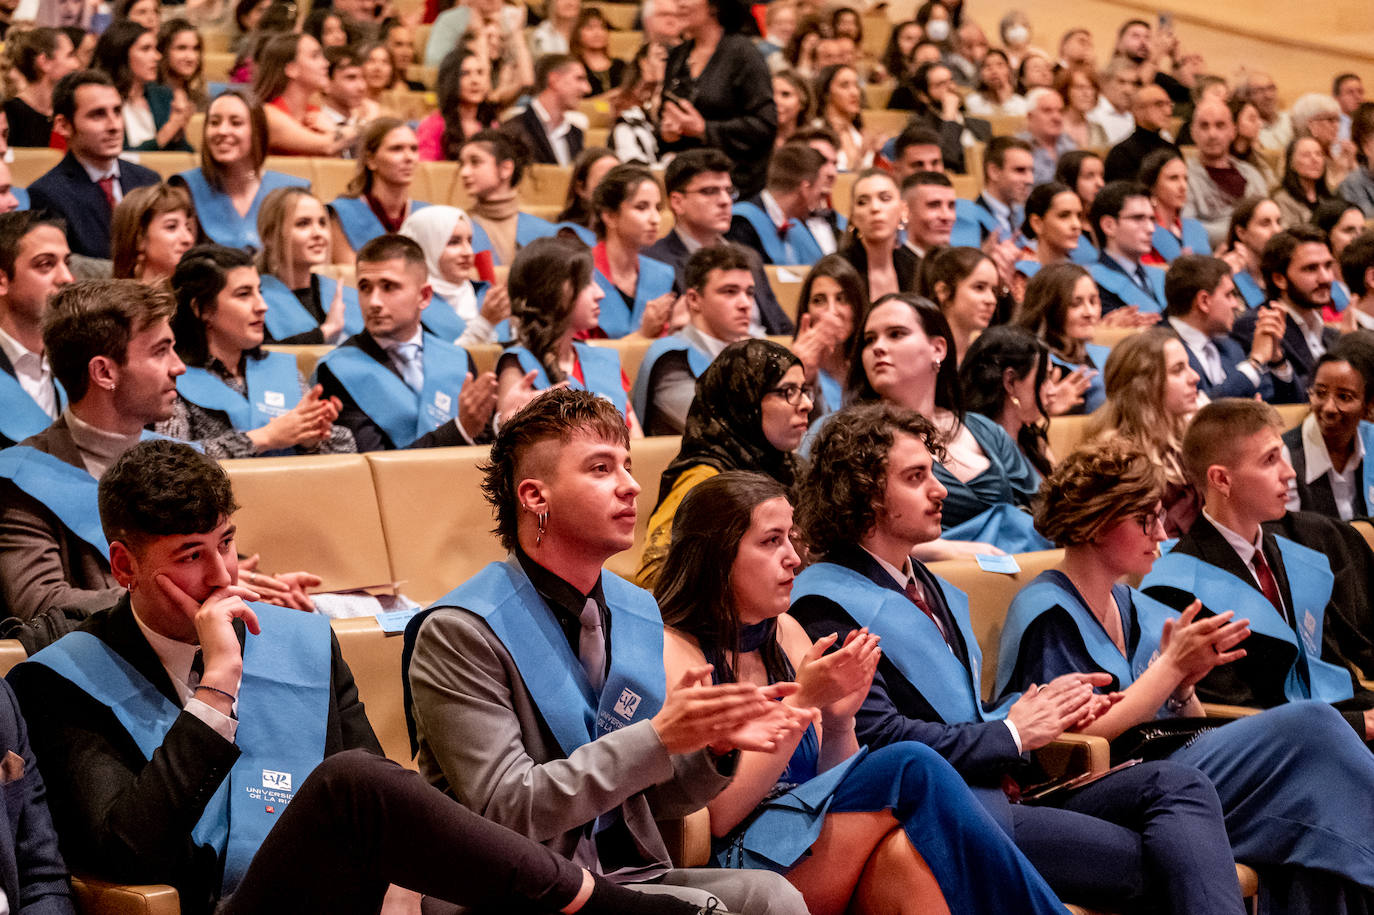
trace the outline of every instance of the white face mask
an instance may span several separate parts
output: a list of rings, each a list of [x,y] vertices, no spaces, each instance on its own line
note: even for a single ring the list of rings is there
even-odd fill
[[[1010,45],[1021,45],[1028,41],[1029,37],[1029,31],[1025,26],[1017,25],[1012,25],[1004,33],[1005,41]]]
[[[926,37],[933,42],[943,42],[949,37],[950,31],[950,25],[948,20],[939,19],[935,19],[927,22],[925,29]]]

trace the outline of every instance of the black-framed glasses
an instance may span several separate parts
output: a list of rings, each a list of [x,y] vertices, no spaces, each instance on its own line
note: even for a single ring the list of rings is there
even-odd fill
[[[767,390],[765,394],[775,394],[782,397],[789,405],[795,406],[799,405],[803,395],[814,404],[815,398],[814,387],[789,383]]]
[[[728,197],[733,203],[739,200],[739,191],[733,187],[709,186],[708,187],[694,188],[683,192],[690,194],[697,194],[709,198],[714,198],[723,195]]]
[[[1138,519],[1144,534],[1150,535],[1158,528],[1162,530],[1167,530],[1167,513],[1163,507],[1159,507],[1153,511],[1142,514]]]

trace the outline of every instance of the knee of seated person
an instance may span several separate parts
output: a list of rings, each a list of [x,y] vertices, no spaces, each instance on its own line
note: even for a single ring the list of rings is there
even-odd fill
[[[350,791],[362,786],[374,784],[380,769],[396,765],[385,758],[363,749],[350,749],[328,756],[315,769],[305,785],[327,792]]]
[[[1266,710],[1262,714],[1273,738],[1305,744],[1324,741],[1334,734],[1339,734],[1342,741],[1352,730],[1339,710],[1327,703],[1315,700],[1306,700],[1289,703]]]
[[[1221,804],[1214,785],[1208,777],[1192,765],[1166,760],[1140,763],[1140,770],[1147,778],[1147,783],[1156,797],[1177,801],[1185,799],[1208,806],[1221,816]]]
[[[892,778],[913,779],[924,784],[944,782],[964,788],[965,782],[937,751],[924,744],[912,741],[903,741],[872,751],[865,763],[872,768],[883,768],[888,769]]]
[[[748,871],[750,883],[748,898],[743,906],[753,915],[807,915],[808,909],[800,891],[795,887],[782,875],[771,871],[761,870]]]

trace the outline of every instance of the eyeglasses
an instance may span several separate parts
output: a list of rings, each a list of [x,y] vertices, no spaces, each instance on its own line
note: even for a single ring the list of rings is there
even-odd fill
[[[1323,385],[1315,385],[1308,389],[1310,402],[1324,401],[1329,398],[1342,408],[1355,408],[1361,404],[1361,399],[1353,393],[1345,390],[1332,390]]]
[[[683,193],[696,194],[709,198],[717,197],[722,195],[727,196],[733,203],[739,199],[739,194],[736,188],[730,187],[715,186],[690,189]]]
[[[1167,529],[1167,513],[1162,506],[1153,512],[1142,514],[1138,519],[1144,534],[1149,535],[1153,533],[1157,527],[1163,530]]]
[[[802,397],[813,403],[815,399],[814,390],[811,386],[792,384],[785,384],[769,390],[764,393],[769,394],[775,394],[782,397],[789,405],[796,406],[800,404]]]

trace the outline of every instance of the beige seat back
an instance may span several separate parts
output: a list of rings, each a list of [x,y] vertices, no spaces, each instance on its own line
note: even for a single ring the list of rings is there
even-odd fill
[[[368,718],[387,757],[409,768],[416,768],[409,750],[409,739],[406,724],[401,671],[402,639],[400,635],[389,635],[382,630],[374,616],[332,620],[332,625],[344,658],[352,673]]]
[[[1049,446],[1056,460],[1061,461],[1076,449],[1084,440],[1090,415],[1066,415],[1053,417],[1050,421],[1047,435]]]
[[[637,514],[633,547],[611,558],[606,564],[606,568],[625,578],[632,578],[638,571],[646,537],[649,519],[658,500],[660,480],[663,472],[680,451],[681,439],[677,436],[655,436],[631,442],[632,474],[642,488],[637,498]]]
[[[13,667],[27,659],[27,654],[21,642],[16,639],[5,639],[0,641],[0,676],[6,676]]]

